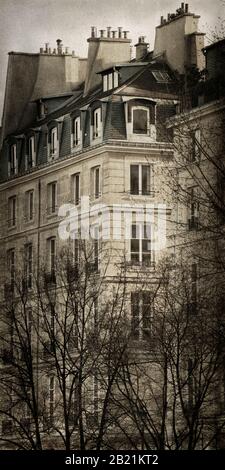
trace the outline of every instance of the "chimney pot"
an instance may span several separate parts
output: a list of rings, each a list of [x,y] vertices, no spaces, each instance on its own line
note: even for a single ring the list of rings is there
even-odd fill
[[[112,38],[115,39],[116,37],[116,35],[117,31],[115,30],[113,30],[112,33]]]
[[[184,2],[182,2],[181,4],[181,8],[184,12]]]
[[[69,52],[69,47],[66,46],[65,49],[65,54],[68,54]]]
[[[164,21],[164,17],[162,15],[160,19],[160,24],[162,25]]]
[[[53,54],[56,54],[56,49],[54,47],[53,52]]]
[[[171,14],[169,12],[167,16],[167,21],[169,21],[171,16]]]
[[[100,36],[101,38],[105,37],[105,31],[106,30],[102,29],[100,31]]]
[[[48,54],[51,54],[51,48],[48,48]]]
[[[186,2],[185,7],[185,13],[188,13],[189,6]]]
[[[95,26],[92,26],[91,29],[91,37],[94,38],[95,38],[97,34],[97,30]]]
[[[127,39],[127,34],[128,36],[129,31],[123,31],[124,37],[124,39]]]
[[[118,27],[118,37],[121,38],[122,36],[122,27]]]
[[[48,51],[48,49],[49,43],[45,43],[45,53],[49,52]]]
[[[111,36],[111,28],[109,25],[107,28],[107,37],[110,38]]]
[[[43,54],[44,52],[44,50],[42,46],[40,49],[40,53]]]

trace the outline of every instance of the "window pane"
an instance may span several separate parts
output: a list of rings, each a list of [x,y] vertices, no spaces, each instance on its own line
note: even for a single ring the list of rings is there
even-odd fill
[[[143,109],[134,109],[133,112],[133,133],[142,134],[147,134],[147,121],[148,111]]]
[[[130,170],[130,184],[131,194],[139,194],[139,166],[137,165],[131,165]]]
[[[142,165],[142,194],[144,195],[148,195],[150,192],[150,167],[146,165]]]
[[[131,329],[132,335],[134,338],[138,338],[139,336],[139,330],[140,324],[139,326],[140,321],[139,320],[140,316],[139,309],[139,293],[135,292],[133,293],[131,293]]]
[[[135,252],[138,253],[139,251],[139,240],[137,239],[132,239],[131,242],[131,252]]]

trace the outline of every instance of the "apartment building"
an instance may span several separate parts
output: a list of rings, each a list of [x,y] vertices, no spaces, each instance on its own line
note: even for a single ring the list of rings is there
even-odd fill
[[[121,330],[111,329],[115,353],[123,349],[118,337],[129,331],[129,355],[136,353],[138,360],[133,371],[137,383],[141,382],[144,396],[150,398],[150,388],[143,371],[143,356],[156,378],[158,373],[147,344],[154,344],[153,322],[157,322],[157,308],[153,306],[156,293],[162,286],[157,268],[165,257],[191,259],[191,309],[197,311],[198,248],[203,245],[207,253],[213,214],[194,192],[203,187],[198,175],[200,154],[205,155],[206,142],[210,139],[212,150],[222,156],[221,132],[211,135],[212,124],[219,130],[223,123],[224,104],[220,96],[192,109],[192,98],[185,101],[190,107],[180,114],[184,102],[181,85],[187,71],[196,68],[201,71],[210,60],[211,48],[204,48],[204,34],[198,31],[199,16],[190,12],[188,4],[182,3],[175,13],[161,19],[156,31],[154,50],[150,51],[143,35],[137,40],[135,59],[131,59],[129,32],[109,27],[99,31],[93,26],[88,41],[88,56],[85,60],[67,52],[59,39],[55,50],[47,45],[36,54],[10,53],[2,126],[2,144],[0,160],[0,206],[1,210],[0,245],[2,263],[1,278],[1,303],[13,311],[14,330],[3,345],[3,364],[1,371],[3,378],[15,363],[12,357],[11,339],[15,334],[20,346],[24,335],[29,339],[32,320],[35,325],[32,339],[34,374],[29,379],[36,387],[31,400],[26,398],[29,385],[23,386],[23,391],[14,401],[28,408],[20,430],[29,427],[29,432],[25,433],[29,448],[32,438],[37,448],[69,446],[79,441],[81,448],[85,445],[83,435],[93,443],[93,438],[104,448],[104,436],[116,446],[127,447],[132,444],[132,436],[137,434],[137,446],[161,445],[162,435],[155,440],[151,432],[146,438],[146,411],[137,408],[138,423],[133,431],[134,416],[125,421],[126,433],[122,425],[127,409],[124,390],[123,399],[119,398],[118,389],[108,411],[105,397],[113,393],[110,377],[105,378],[106,365],[118,373],[120,363],[110,361],[98,370],[96,357],[87,359],[87,369],[82,377],[83,365],[79,349],[79,362],[69,355],[62,375],[57,376],[54,359],[58,359],[55,331],[63,326],[56,318],[56,309],[65,319],[66,311],[58,299],[57,288],[62,295],[62,259],[69,256],[72,267],[67,274],[67,286],[75,283],[70,299],[80,298],[84,291],[83,278],[89,282],[88,333],[90,317],[103,319],[108,314],[120,310]],[[55,424],[62,410],[57,389],[64,390],[64,403],[70,394],[66,424]],[[2,434],[12,437],[14,412],[3,414]],[[17,308],[24,312],[26,327],[21,337],[15,313]],[[37,382],[43,389],[41,429],[36,407],[40,393]],[[39,338],[40,313],[45,320],[44,340]],[[74,345],[80,344],[79,333],[73,332]],[[31,429],[31,416],[35,418],[36,433]],[[59,441],[56,428],[64,435],[66,440]],[[97,329],[91,343],[103,334]],[[206,154],[203,165],[211,172]],[[115,426],[106,425],[106,413]],[[160,427],[160,419],[153,410],[153,416]],[[203,236],[199,229],[207,221]],[[10,401],[15,392],[11,383]],[[62,330],[61,338],[65,339],[67,330]],[[94,436],[88,434],[87,429],[94,429]],[[40,280],[44,275],[44,283],[40,288]],[[78,310],[76,300],[72,312]],[[162,396],[156,406],[162,406]],[[181,190],[174,192],[176,183]],[[200,98],[208,96],[204,90]],[[72,365],[77,372],[71,373]]]

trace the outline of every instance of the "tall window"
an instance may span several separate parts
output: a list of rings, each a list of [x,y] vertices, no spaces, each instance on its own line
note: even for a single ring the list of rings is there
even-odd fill
[[[34,191],[32,190],[30,190],[25,192],[25,221],[29,221],[33,220],[34,212]]]
[[[8,249],[7,256],[7,262],[8,270],[10,281],[10,285],[12,290],[14,289],[15,281],[15,249],[13,248],[9,250]]]
[[[49,152],[51,156],[56,156],[58,151],[58,131],[57,127],[55,127],[50,130],[49,138],[50,140],[50,152]]]
[[[149,126],[149,109],[144,107],[133,107],[132,109],[133,129],[133,133],[136,134],[141,134],[146,135],[148,134]]]
[[[15,227],[16,225],[16,196],[13,196],[8,199],[8,226],[11,227]]]
[[[35,166],[35,157],[36,159],[35,152],[35,138],[34,136],[30,136],[28,140],[28,146],[27,163],[27,169],[29,169]]]
[[[49,269],[51,275],[52,273],[52,276],[55,276],[56,255],[56,239],[53,237],[52,237],[48,239],[48,246],[49,264]]]
[[[73,178],[73,196],[74,202],[77,206],[80,202],[80,173],[76,173],[72,178]]]
[[[151,170],[149,165],[140,164],[130,165],[130,191],[132,195],[149,195],[151,192]]]
[[[50,424],[53,424],[54,420],[55,399],[55,379],[54,375],[51,375],[49,378],[49,414]]]
[[[197,312],[197,264],[195,263],[194,262],[191,266],[191,286],[190,297],[189,310],[191,314],[196,314]]]
[[[153,261],[153,254],[151,248],[151,231],[152,229],[150,224],[142,223],[132,224],[131,229],[130,253],[131,262],[134,264],[150,265]]]
[[[100,166],[97,166],[91,169],[92,189],[92,196],[96,199],[100,197],[101,196],[100,187]]]
[[[200,147],[201,145],[201,133],[200,129],[197,129],[192,132],[192,153],[191,158],[192,156],[192,161],[199,161],[201,153]]]
[[[48,202],[47,209],[48,214],[55,214],[57,209],[57,182],[51,182],[53,183],[49,183],[47,187],[47,198]]]
[[[102,126],[101,119],[101,108],[96,108],[98,109],[94,110],[93,117],[93,139],[96,139],[101,137]]]
[[[18,168],[17,151],[17,146],[16,144],[12,144],[10,147],[9,162],[9,176],[12,176],[17,174],[18,172]]]
[[[149,292],[144,291],[142,292],[135,292],[131,293],[131,331],[133,339],[148,339],[150,336],[152,331],[153,311],[151,296]]]
[[[79,146],[81,142],[81,127],[80,129],[81,124],[80,117],[77,117],[73,119],[72,124],[72,146],[75,147]]]
[[[194,230],[198,229],[199,223],[199,202],[198,198],[197,189],[198,188],[194,187],[189,189],[190,198],[189,207],[188,222],[189,230]]]
[[[33,254],[32,243],[29,243],[24,246],[24,257],[25,279],[26,285],[28,288],[32,288],[33,272]]]

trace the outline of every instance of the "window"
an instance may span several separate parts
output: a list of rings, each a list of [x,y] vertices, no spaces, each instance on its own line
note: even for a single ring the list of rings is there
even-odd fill
[[[78,205],[80,202],[80,173],[76,173],[72,178],[73,178],[73,198],[75,205]]]
[[[118,87],[119,81],[119,74],[117,70],[114,71],[103,75],[103,90],[104,92],[114,88]]]
[[[189,188],[190,199],[189,208],[188,222],[189,230],[197,230],[199,225],[199,203],[198,199],[197,188],[193,187],[194,188]]]
[[[16,196],[13,196],[8,199],[8,226],[11,228],[16,226]]]
[[[194,262],[191,266],[191,284],[190,289],[191,287],[190,296],[189,310],[191,314],[196,314],[197,312],[197,264],[195,263]]]
[[[136,134],[143,134],[147,135],[148,134],[149,124],[149,109],[145,108],[138,107],[132,109],[133,125],[133,133]]]
[[[153,313],[153,308],[152,303],[151,296],[149,292],[144,291],[142,292],[135,292],[131,293],[131,334],[134,339],[146,339],[150,337],[152,329]]]
[[[144,223],[140,223],[138,224],[132,224],[131,229],[131,236],[130,247],[131,261],[133,264],[137,264],[150,265],[152,261],[151,240],[151,225]]]
[[[10,146],[9,164],[9,176],[12,176],[17,174],[18,173],[18,169],[17,152],[17,148],[16,144],[14,144]]]
[[[57,209],[57,182],[51,182],[53,183],[49,183],[47,187],[47,200],[48,198],[47,213],[50,214],[55,214]]]
[[[171,80],[170,76],[169,75],[166,71],[162,71],[156,70],[158,71],[152,71],[152,75],[153,75],[157,82],[161,83],[166,82],[170,82]]]
[[[32,288],[33,267],[33,252],[32,245],[33,244],[29,243],[24,246],[24,263],[25,279],[25,283],[26,287],[31,288]]]
[[[77,117],[73,119],[72,124],[72,147],[76,147],[80,145],[81,141],[81,130],[80,125],[81,127],[80,117]]]
[[[97,139],[101,137],[102,124],[101,121],[101,108],[96,108],[98,109],[94,110],[93,117],[93,139]]]
[[[192,131],[192,161],[196,161],[195,162],[200,160],[200,156],[201,152],[200,150],[201,142],[201,133],[200,129],[196,129],[193,133]]]
[[[34,212],[34,191],[32,190],[30,190],[25,192],[25,221],[31,221],[33,220]]]
[[[49,155],[53,157],[56,157],[58,152],[58,131],[57,127],[55,127],[51,129],[49,135]]]
[[[100,197],[101,196],[100,185],[100,166],[97,166],[91,169],[92,189],[92,196],[96,199]]]
[[[54,420],[54,416],[55,400],[55,378],[52,374],[49,378],[49,412],[50,424],[53,424]]]
[[[30,136],[28,140],[28,146],[27,163],[27,169],[29,169],[35,166],[36,155],[35,154],[35,138],[34,136]]]
[[[8,249],[7,256],[7,263],[10,280],[10,286],[12,290],[14,289],[15,281],[15,249],[13,248],[9,250]]]
[[[56,255],[56,239],[53,237],[48,239],[48,244],[49,262],[49,270],[50,272],[54,277],[55,273]]]
[[[132,195],[148,195],[151,193],[150,186],[150,181],[151,175],[150,166],[148,165],[136,164],[130,166],[130,191]]]
[[[79,264],[80,252],[80,240],[77,238],[75,238],[74,241],[74,264],[77,265]]]

